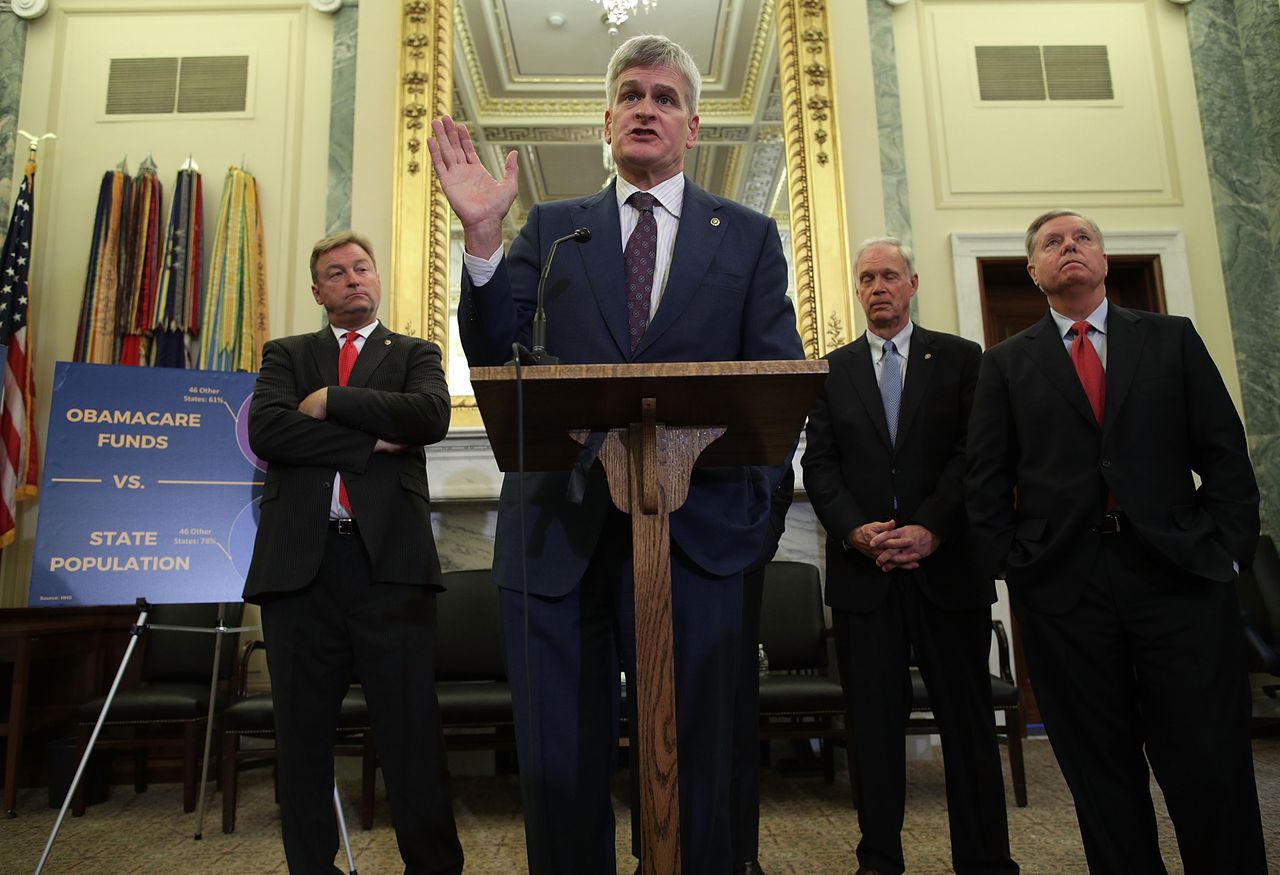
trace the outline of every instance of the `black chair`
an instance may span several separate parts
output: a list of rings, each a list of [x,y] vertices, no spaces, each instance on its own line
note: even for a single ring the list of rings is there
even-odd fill
[[[514,723],[511,688],[507,681],[498,591],[488,569],[445,572],[441,578],[446,590],[437,597],[436,668],[436,687],[447,748],[454,750],[488,749],[509,750],[514,748]]]
[[[835,775],[833,743],[845,743],[843,720],[845,708],[841,685],[829,672],[828,644],[831,633],[825,622],[825,611],[819,571],[812,564],[781,560],[768,563],[765,573],[759,635],[769,661],[769,674],[760,680],[760,734],[762,740],[819,739],[825,781],[832,784]]]
[[[1007,746],[1015,800],[1018,807],[1028,806],[1022,740],[1025,735],[1025,718],[1022,711],[1019,690],[1012,675],[1007,634],[1001,620],[993,620],[992,625],[998,651],[999,675],[991,675],[993,709],[1005,713],[1005,725],[996,727],[997,738]],[[940,730],[931,714],[928,693],[918,668],[911,667],[912,695],[912,714],[908,722],[908,734],[934,734]]]
[[[1250,670],[1280,677],[1280,560],[1274,540],[1268,535],[1262,535],[1252,566],[1240,572],[1237,582],[1250,660]],[[1274,700],[1280,692],[1280,684],[1268,684],[1261,689]]]
[[[216,636],[210,633],[149,628],[153,626],[179,626],[213,630],[221,614],[227,627],[239,626],[243,605],[238,603],[224,607],[215,603],[156,605],[149,612],[147,629],[141,643],[141,685],[116,691],[94,751],[127,750],[133,752],[135,792],[144,792],[148,783],[147,764],[150,754],[181,752],[184,812],[194,812],[202,741],[207,718]],[[238,647],[238,633],[227,631],[224,635],[219,660],[215,715],[226,705],[228,682]],[[81,705],[78,712],[77,760],[82,757],[106,698],[102,695]],[[73,797],[73,816],[82,816],[86,807],[83,783]]]
[[[221,746],[222,831],[229,834],[235,830],[239,772],[244,769],[264,765],[276,766],[276,751],[273,745],[275,734],[274,712],[270,690],[250,691],[249,676],[257,653],[265,657],[265,641],[256,640],[245,643],[240,655],[230,702],[222,713],[220,722]],[[362,764],[360,816],[362,829],[372,829],[376,775],[376,758],[367,707],[363,690],[354,684],[343,699],[338,726],[339,741],[335,748],[335,755],[360,755]],[[243,747],[242,741],[249,738],[257,739],[262,743]]]

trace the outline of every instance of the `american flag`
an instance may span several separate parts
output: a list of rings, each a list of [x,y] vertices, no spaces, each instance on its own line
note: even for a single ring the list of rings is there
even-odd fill
[[[34,410],[34,381],[30,363],[28,336],[29,281],[34,205],[33,198],[35,163],[28,161],[6,236],[0,266],[0,343],[8,347],[4,368],[3,414],[0,418],[0,440],[4,444],[0,457],[0,548],[7,546],[15,539],[16,501],[34,496],[38,488],[39,452],[32,421]]]

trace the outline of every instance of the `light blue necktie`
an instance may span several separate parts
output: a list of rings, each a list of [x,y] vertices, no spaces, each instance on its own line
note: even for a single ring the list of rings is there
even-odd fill
[[[879,385],[891,443],[896,443],[896,438],[903,382],[901,360],[893,341],[885,341],[881,375]]]

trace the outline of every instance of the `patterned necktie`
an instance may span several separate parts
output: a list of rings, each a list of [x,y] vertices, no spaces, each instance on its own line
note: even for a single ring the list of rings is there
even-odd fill
[[[898,426],[898,421],[903,383],[901,360],[893,341],[885,341],[880,380],[879,386],[891,443],[895,443]]]
[[[358,354],[356,343],[360,333],[353,331],[344,333],[344,342],[340,350],[338,365],[339,386],[347,385]],[[339,489],[339,501],[342,507],[350,514],[351,508],[345,481],[340,480]]]
[[[1090,327],[1089,322],[1081,320],[1072,325],[1075,335],[1071,348],[1071,358],[1097,421],[1101,425],[1104,421],[1106,388],[1105,387],[1105,372],[1096,349],[1087,337]]]
[[[624,249],[624,260],[628,324],[631,352],[635,352],[647,328],[655,269],[657,241],[657,227],[653,212],[656,199],[653,195],[643,192],[634,192],[627,200],[639,213],[638,221]]]

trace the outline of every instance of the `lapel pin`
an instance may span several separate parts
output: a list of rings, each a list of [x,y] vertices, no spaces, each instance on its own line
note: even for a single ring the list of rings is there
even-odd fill
[[[384,338],[384,345],[389,346],[392,344],[392,340],[390,338],[386,338],[385,340]]]
[[[932,353],[927,353],[923,356],[925,360],[928,360],[932,358]]]
[[[710,222],[711,226],[715,227],[719,226],[721,222],[718,217],[711,217]]]

